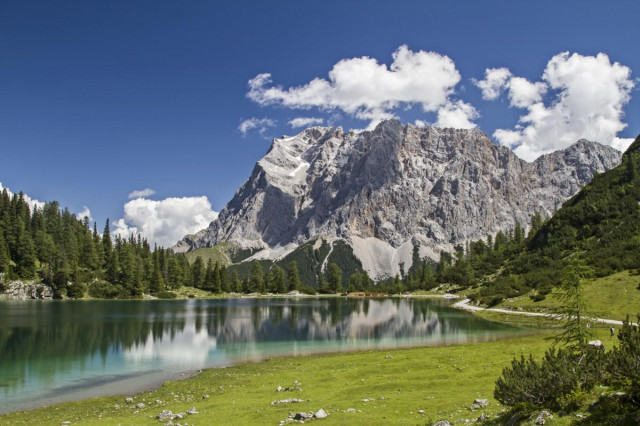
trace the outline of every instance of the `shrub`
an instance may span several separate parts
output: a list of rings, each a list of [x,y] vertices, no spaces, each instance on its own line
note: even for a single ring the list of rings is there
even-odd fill
[[[87,286],[83,283],[74,283],[70,285],[69,285],[67,289],[67,296],[74,299],[80,299],[84,297],[84,294],[87,290]]]
[[[584,354],[574,353],[568,350],[561,349],[557,351],[552,348],[546,352],[542,361],[538,362],[531,356],[527,360],[523,355],[520,360],[514,359],[511,366],[504,369],[502,375],[496,382],[493,396],[504,405],[511,406],[522,404],[536,408],[563,409],[569,408],[581,399],[581,392],[590,390],[601,380],[604,363],[604,354],[598,350],[587,350]]]
[[[177,294],[173,292],[169,291],[159,291],[154,295],[160,299],[175,299],[177,296]]]
[[[630,398],[636,405],[640,405],[640,327],[631,325],[628,316],[618,334],[619,344],[610,355],[607,369],[610,375],[609,379],[610,383],[624,390],[628,393]],[[640,321],[640,314],[637,319]]]
[[[112,299],[117,297],[120,293],[120,289],[116,286],[107,281],[101,280],[96,280],[89,285],[88,293],[91,297],[95,298]]]

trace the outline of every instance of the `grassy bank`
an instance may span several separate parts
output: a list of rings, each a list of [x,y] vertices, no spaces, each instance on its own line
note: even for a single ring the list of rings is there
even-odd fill
[[[623,320],[629,314],[633,320],[640,311],[640,275],[628,271],[624,271],[607,277],[585,280],[583,288],[583,295],[588,311],[587,316]],[[564,302],[559,298],[558,290],[554,289],[543,301],[535,302],[527,296],[506,300],[494,307],[508,309],[519,309],[524,311],[553,313],[562,311],[561,307]]]
[[[476,419],[481,413],[495,414],[502,409],[492,397],[494,381],[513,357],[531,353],[539,357],[549,345],[542,333],[534,336],[513,338],[495,342],[450,346],[362,352],[309,357],[274,359],[255,364],[246,364],[228,368],[207,370],[199,375],[184,381],[169,382],[151,392],[135,395],[133,403],[125,403],[125,396],[105,397],[68,403],[0,416],[0,424],[39,424],[58,425],[65,421],[75,424],[159,424],[155,416],[163,410],[182,413],[195,406],[198,412],[184,420],[190,424],[277,424],[292,412],[317,410],[323,408],[330,416],[321,422],[329,424],[386,424],[390,423],[425,424],[439,420]],[[468,408],[476,398],[489,399],[490,405],[484,409],[472,411]],[[271,401],[297,397],[305,402],[271,405]],[[301,390],[277,392],[275,388],[292,386],[296,380],[301,384]],[[599,329],[600,338],[607,339],[605,329]],[[144,408],[136,407],[143,402]],[[348,412],[351,407],[357,411]]]

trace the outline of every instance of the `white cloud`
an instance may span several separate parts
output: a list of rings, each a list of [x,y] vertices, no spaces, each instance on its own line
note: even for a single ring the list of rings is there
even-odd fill
[[[86,206],[83,206],[83,208],[80,212],[76,214],[76,218],[80,220],[84,220],[85,217],[87,217],[90,224],[91,223],[95,221],[92,217],[90,209]]]
[[[142,198],[148,197],[155,194],[157,192],[152,189],[148,188],[144,188],[146,189],[132,191],[128,196],[129,199]]]
[[[520,77],[514,77],[505,68],[485,70],[485,80],[473,82],[481,88],[484,99],[496,99],[503,89],[507,89],[511,107],[526,109],[526,113],[520,117],[518,125],[513,129],[497,129],[493,135],[499,142],[512,148],[517,155],[530,161],[545,153],[564,148],[582,138],[603,143],[624,150],[633,140],[617,138],[617,134],[627,126],[622,120],[624,115],[623,108],[629,101],[631,91],[634,85],[629,68],[616,62],[612,63],[604,52],[592,57],[564,52],[553,57],[548,63],[540,81],[532,82]],[[545,103],[544,96],[547,91],[552,91]]]
[[[428,123],[422,120],[416,119],[414,122],[415,126],[420,127],[424,127],[428,126]]]
[[[217,217],[218,213],[211,209],[211,205],[206,196],[196,197],[168,198],[158,201],[141,198],[134,199],[124,204],[124,218],[120,219],[114,223],[114,234],[125,238],[132,234],[140,233],[144,237],[152,244],[156,243],[164,247],[170,247],[187,234],[191,234],[205,228]]]
[[[507,90],[511,106],[521,108],[526,108],[534,103],[542,100],[542,96],[547,92],[547,85],[543,82],[532,83],[521,77],[514,77],[510,71],[506,68],[493,68],[485,70],[485,78],[480,81],[473,79],[473,83],[482,90],[482,97],[486,100],[496,100],[504,90]]]
[[[547,87],[545,83],[541,82],[532,83],[521,77],[514,77],[509,80],[508,85],[510,104],[511,106],[521,108],[526,108],[536,103],[541,101],[543,96],[547,92]]]
[[[309,117],[298,117],[289,121],[288,123],[292,128],[305,127],[316,124],[323,124],[324,120],[323,118]]]
[[[504,68],[491,68],[485,70],[485,77],[482,81],[472,80],[474,84],[482,90],[482,97],[486,100],[493,100],[498,98],[501,92],[512,75],[508,69],[503,67]]]
[[[45,203],[36,199],[34,199],[23,193],[24,200],[25,200],[30,207],[31,211],[32,210],[36,207],[41,210],[44,207]],[[6,188],[8,192],[9,196],[13,196],[14,193],[8,188],[4,187],[3,186],[1,182],[0,183],[0,192],[1,192]]]
[[[392,111],[396,108],[417,105],[421,105],[423,112],[435,112],[442,108],[449,109],[455,102],[451,98],[461,77],[453,62],[449,57],[433,52],[420,51],[414,52],[403,44],[393,54],[393,61],[389,67],[372,58],[366,57],[344,59],[335,64],[329,73],[328,79],[316,78],[301,86],[286,88],[272,84],[271,74],[266,73],[258,75],[249,81],[248,97],[260,105],[280,105],[294,109],[304,109],[317,108],[327,111],[341,111],[360,119],[369,121],[368,129],[372,128],[382,120],[395,117]]]
[[[479,116],[477,112],[473,106],[460,100],[456,102],[447,104],[438,110],[437,119],[435,126],[443,128],[451,128],[466,129],[475,128],[476,124],[471,121]]]
[[[246,136],[250,130],[257,129],[259,134],[262,135],[267,131],[269,127],[273,127],[276,125],[276,121],[268,118],[264,118],[260,119],[256,118],[250,118],[243,121],[238,127],[243,136]]]

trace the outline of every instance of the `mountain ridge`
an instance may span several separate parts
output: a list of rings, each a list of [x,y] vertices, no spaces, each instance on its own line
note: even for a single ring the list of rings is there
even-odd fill
[[[451,250],[455,245],[514,227],[516,221],[525,225],[536,210],[549,216],[556,206],[573,195],[595,175],[619,164],[622,154],[613,148],[582,139],[564,150],[544,155],[530,163],[520,159],[510,150],[491,141],[489,137],[478,129],[444,129],[429,127],[403,126],[397,119],[381,122],[373,131],[345,132],[339,127],[311,127],[294,136],[275,139],[266,155],[257,162],[251,175],[208,228],[184,238],[173,249],[179,252],[213,246],[224,241],[232,241],[243,248],[260,248],[282,253],[313,238],[324,237],[347,240],[368,272],[375,278],[398,273],[400,263],[410,264],[413,245],[420,244],[420,256],[436,258],[441,250]]]

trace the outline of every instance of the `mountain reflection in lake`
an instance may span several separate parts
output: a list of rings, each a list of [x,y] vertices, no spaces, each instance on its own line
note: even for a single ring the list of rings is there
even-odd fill
[[[284,298],[244,298],[238,299],[171,301],[96,301],[0,302],[0,413],[85,396],[133,391],[157,383],[177,372],[286,355],[297,355],[363,349],[426,345],[440,345],[491,340],[519,330],[477,318],[449,307],[450,302],[442,300],[404,299]]]

